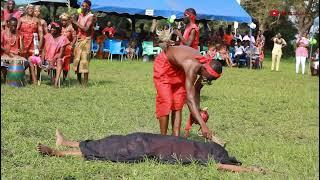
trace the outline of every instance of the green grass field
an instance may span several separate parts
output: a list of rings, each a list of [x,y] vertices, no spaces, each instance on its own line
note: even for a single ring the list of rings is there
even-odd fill
[[[264,64],[264,69],[258,71],[254,70],[231,68],[225,68],[223,76],[211,86],[204,87],[201,98],[203,107],[208,106],[210,118],[208,124],[209,128],[215,131],[219,137],[227,142],[227,150],[245,165],[256,165],[272,171],[265,175],[253,173],[245,173],[241,174],[217,171],[213,162],[206,167],[195,164],[189,166],[161,164],[151,160],[137,164],[129,164],[106,162],[94,162],[74,157],[58,158],[40,156],[36,150],[36,144],[40,142],[55,148],[55,129],[59,128],[68,138],[76,140],[96,139],[115,134],[125,134],[140,131],[158,133],[159,129],[155,114],[155,90],[153,85],[152,72],[153,64],[140,62],[121,62],[92,61],[90,67],[89,88],[85,89],[78,86],[73,73],[72,77],[71,86],[65,85],[59,90],[49,86],[45,73],[41,87],[28,86],[24,88],[14,88],[1,84],[1,178],[7,179],[180,179],[319,179],[319,120],[319,78],[308,75],[295,74],[293,58],[281,61],[280,72],[271,72],[269,58]],[[191,139],[203,141],[197,134],[198,127],[193,127]],[[183,129],[187,116],[187,109],[185,106],[183,117]]]

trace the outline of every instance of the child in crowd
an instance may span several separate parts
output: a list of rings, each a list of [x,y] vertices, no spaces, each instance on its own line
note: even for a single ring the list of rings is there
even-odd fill
[[[132,59],[133,59],[135,53],[136,43],[135,41],[132,41],[128,43],[128,47],[125,49],[127,53],[127,58]]]
[[[42,61],[48,61],[49,63],[50,68],[52,68],[56,69],[56,76],[54,80],[54,86],[58,88],[58,81],[63,68],[66,56],[66,46],[70,44],[70,43],[67,37],[63,35],[61,35],[61,27],[62,27],[59,23],[55,22],[51,23],[50,33],[46,34],[44,37],[44,48],[42,52]]]

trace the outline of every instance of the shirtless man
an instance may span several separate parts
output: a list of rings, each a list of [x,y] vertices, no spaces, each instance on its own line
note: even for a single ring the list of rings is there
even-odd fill
[[[198,50],[187,46],[182,45],[180,46],[169,46],[164,53],[159,54],[160,57],[155,59],[154,64],[154,83],[157,91],[156,102],[156,114],[160,124],[160,133],[165,136],[167,133],[169,117],[170,111],[172,115],[172,127],[173,125],[172,135],[179,136],[180,132],[182,115],[181,111],[185,103],[188,105],[192,118],[200,124],[203,137],[211,139],[212,133],[208,128],[206,124],[201,117],[200,112],[200,91],[204,84],[211,84],[212,81],[218,79],[222,72],[222,66],[220,62],[202,56]]]

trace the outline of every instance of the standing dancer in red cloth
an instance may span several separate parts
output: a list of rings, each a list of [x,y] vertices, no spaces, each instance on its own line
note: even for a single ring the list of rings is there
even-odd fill
[[[205,138],[212,138],[212,133],[207,126],[200,114],[200,90],[204,83],[207,84],[211,84],[211,81],[219,78],[222,72],[222,66],[220,62],[213,60],[211,60],[201,55],[199,51],[187,46],[169,46],[162,54],[162,60],[157,59],[154,63],[154,83],[157,91],[156,102],[156,114],[160,124],[160,130],[161,134],[166,135],[167,133],[169,117],[170,111],[174,122],[173,135],[179,136],[181,123],[181,110],[186,102],[188,106],[193,118],[200,124],[202,133]]]
[[[66,78],[70,69],[70,64],[73,52],[73,48],[77,39],[76,34],[76,32],[70,22],[70,18],[68,14],[66,13],[64,13],[60,15],[60,19],[62,24],[62,27],[61,34],[67,37],[70,42],[70,43],[66,48],[65,56],[66,56],[63,67],[63,80],[64,82]]]
[[[189,46],[195,49],[198,49],[199,39],[199,27],[195,24],[196,16],[196,11],[192,8],[188,8],[184,14],[184,23],[187,24],[183,37],[179,29],[173,32],[179,37],[181,45]],[[167,64],[168,59],[164,50],[156,57],[154,64],[154,80],[158,94],[157,95],[157,106],[156,108],[158,112],[159,107],[159,101],[166,98],[162,97],[160,92],[158,90],[160,87],[160,82],[167,84],[170,81],[164,80],[166,81],[156,80],[166,73],[162,70],[158,70],[163,64]],[[171,115],[172,135],[177,136],[181,135],[180,134],[181,123],[182,117],[182,109],[185,102],[182,101],[175,105],[178,107],[171,107]],[[159,119],[160,127],[161,134],[167,134],[169,115],[170,111],[168,113],[157,113],[157,118]],[[177,89],[172,90],[177,91],[176,98],[184,99],[185,95],[185,91],[184,88],[180,90],[176,87],[184,87],[184,81],[180,82],[172,82]],[[171,86],[167,86],[168,90],[169,88],[171,92],[172,87]],[[167,97],[172,95],[166,94],[162,94]],[[171,99],[172,103],[174,99]]]

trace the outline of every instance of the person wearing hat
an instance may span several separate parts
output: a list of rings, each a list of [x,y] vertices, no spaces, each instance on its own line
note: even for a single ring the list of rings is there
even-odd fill
[[[282,48],[286,46],[287,44],[285,40],[282,37],[280,33],[277,33],[275,37],[272,38],[273,43],[274,41],[274,46],[272,52],[272,58],[271,71],[273,71],[275,65],[276,71],[279,71],[279,67],[282,54]]]
[[[91,49],[91,44],[93,32],[94,19],[94,15],[90,12],[91,3],[92,2],[88,0],[84,0],[81,7],[81,12],[79,16],[77,21],[73,18],[72,17],[71,21],[78,29],[77,40],[75,44],[74,53],[74,57],[73,68],[76,74],[77,74],[77,78],[80,84],[81,84],[85,87],[87,87],[88,82],[89,70],[89,65]],[[81,75],[84,74],[84,79],[82,82]]]

